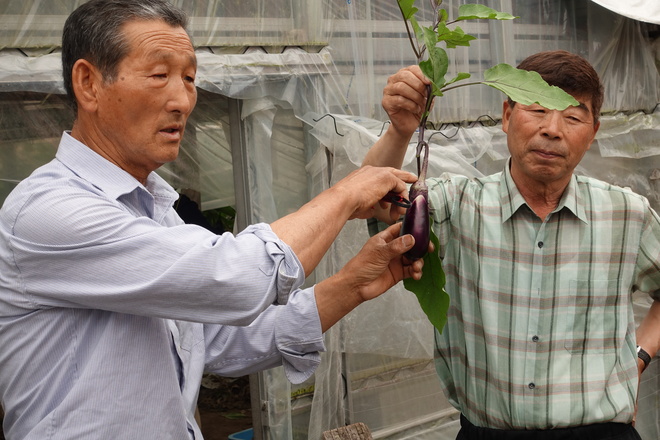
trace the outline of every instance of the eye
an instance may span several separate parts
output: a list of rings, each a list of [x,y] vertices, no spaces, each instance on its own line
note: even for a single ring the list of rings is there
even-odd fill
[[[153,74],[152,77],[155,78],[159,79],[163,79],[167,78],[167,74],[163,73],[158,73],[160,74]]]
[[[547,110],[543,107],[537,104],[532,104],[530,105],[521,107],[532,113],[545,113],[546,111]]]
[[[184,78],[186,82],[188,82],[192,84],[196,83],[195,82],[195,78],[191,76],[185,76]]]
[[[573,123],[581,123],[585,122],[588,118],[581,114],[571,113],[572,114],[567,114],[565,117],[566,120]]]

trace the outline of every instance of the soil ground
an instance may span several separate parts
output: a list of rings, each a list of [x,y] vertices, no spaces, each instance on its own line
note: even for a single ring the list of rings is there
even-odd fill
[[[253,427],[252,426],[251,411],[248,410],[243,413],[241,418],[227,418],[222,412],[212,411],[200,411],[202,421],[201,425],[203,434],[205,440],[227,440],[230,435]]]
[[[219,377],[212,375],[205,375],[198,400],[198,406],[201,418],[201,428],[205,440],[227,440],[229,435],[252,427],[252,417],[248,377],[230,378]]]

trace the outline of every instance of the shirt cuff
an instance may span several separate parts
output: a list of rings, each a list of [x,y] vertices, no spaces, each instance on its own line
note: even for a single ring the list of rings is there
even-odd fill
[[[320,352],[326,351],[313,288],[303,290],[299,290],[292,294],[286,307],[280,307],[275,332],[276,345],[281,354],[285,373],[288,380],[294,384],[302,383],[312,375],[320,363],[321,359]]]

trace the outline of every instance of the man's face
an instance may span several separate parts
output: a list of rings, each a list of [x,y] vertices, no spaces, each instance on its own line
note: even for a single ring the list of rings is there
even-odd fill
[[[108,158],[140,180],[144,180],[149,173],[165,163],[172,161],[177,157],[187,119],[196,104],[197,94],[194,82],[196,73],[196,57],[190,40],[183,28],[171,26],[161,21],[131,21],[122,28],[130,49],[128,55],[119,63],[117,76],[112,83],[101,83],[95,121],[97,133],[92,135],[97,146]]]
[[[594,124],[594,117],[591,111],[591,101],[575,96],[582,105],[575,107],[569,107],[563,111],[549,110],[537,104],[529,105],[516,104],[512,107],[505,100],[503,112],[503,129],[507,134],[508,147],[511,155],[511,172],[517,184],[546,186],[556,186],[560,188],[568,183],[574,170],[592,143],[600,124]]]

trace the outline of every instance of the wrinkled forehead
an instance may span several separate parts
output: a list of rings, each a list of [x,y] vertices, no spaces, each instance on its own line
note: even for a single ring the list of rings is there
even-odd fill
[[[188,58],[190,62],[196,66],[196,58],[194,48],[190,36],[183,27],[171,25],[161,20],[133,20],[124,24],[121,29],[127,46],[127,56],[143,56],[165,58],[177,56],[184,56]]]

